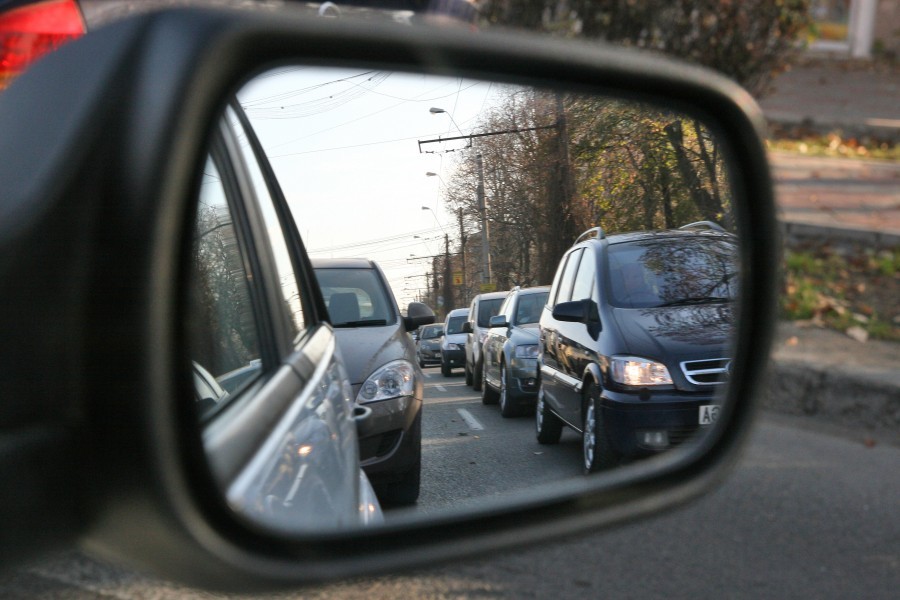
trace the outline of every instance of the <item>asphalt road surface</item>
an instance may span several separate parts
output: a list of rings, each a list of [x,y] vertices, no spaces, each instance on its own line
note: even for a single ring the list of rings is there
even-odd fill
[[[737,468],[721,487],[686,507],[613,530],[410,573],[316,587],[287,593],[251,596],[255,598],[378,599],[417,598],[543,598],[566,599],[603,598],[842,598],[895,599],[900,582],[900,447],[866,444],[862,433],[821,429],[809,420],[764,414]],[[568,431],[559,447],[534,446],[531,419],[502,419],[495,407],[483,406],[479,396],[464,385],[462,375],[443,379],[437,369],[427,369],[423,492],[418,510],[426,511],[529,484],[532,478],[580,476],[578,437]],[[118,598],[240,598],[193,590],[90,559],[75,551],[18,570],[0,581],[0,598],[57,598],[78,600]]]

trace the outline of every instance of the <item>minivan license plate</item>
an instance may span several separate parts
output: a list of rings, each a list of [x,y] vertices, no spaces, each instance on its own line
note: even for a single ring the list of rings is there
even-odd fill
[[[720,406],[716,405],[704,405],[699,407],[699,425],[710,425],[716,422],[719,415]]]

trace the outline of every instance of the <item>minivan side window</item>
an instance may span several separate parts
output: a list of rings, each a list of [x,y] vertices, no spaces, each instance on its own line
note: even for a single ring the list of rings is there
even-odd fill
[[[571,300],[572,296],[572,288],[576,272],[583,249],[579,249],[570,253],[560,279],[558,288],[555,292],[555,299],[553,305]]]
[[[593,288],[595,287],[596,275],[596,261],[594,252],[589,249],[583,253],[574,282],[571,298],[573,300],[578,300],[589,299],[593,297]]]

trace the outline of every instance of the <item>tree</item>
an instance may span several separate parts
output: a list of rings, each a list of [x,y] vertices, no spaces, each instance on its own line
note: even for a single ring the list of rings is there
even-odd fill
[[[798,46],[798,41],[810,23],[810,0],[546,0],[542,3],[519,0],[484,0],[481,5],[482,22],[486,25],[498,25],[546,31],[554,34],[607,41],[616,44],[657,51],[717,70],[748,89],[756,98],[764,95],[774,77],[786,69]]]

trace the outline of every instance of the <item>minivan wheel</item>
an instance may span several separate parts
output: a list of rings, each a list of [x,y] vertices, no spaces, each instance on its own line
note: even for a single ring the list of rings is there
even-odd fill
[[[584,473],[588,474],[613,467],[618,463],[618,457],[613,450],[605,433],[601,419],[599,390],[595,383],[590,383],[586,392],[586,403],[584,420],[582,430],[583,444],[583,463]]]
[[[473,385],[473,375],[468,361],[466,361],[465,366],[465,383],[468,387]]]
[[[537,441],[541,444],[554,444],[558,443],[561,437],[563,424],[549,409],[544,400],[544,394],[542,384],[539,388],[535,416],[536,435]]]
[[[444,377],[450,377],[452,374],[452,370],[449,365],[442,361],[441,366],[441,372]]]

